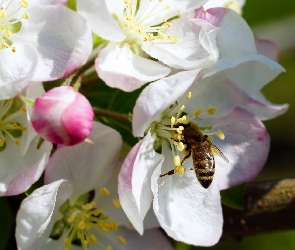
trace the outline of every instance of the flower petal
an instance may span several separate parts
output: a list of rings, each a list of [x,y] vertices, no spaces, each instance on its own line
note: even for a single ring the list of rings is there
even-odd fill
[[[10,49],[0,49],[0,56],[1,57],[0,64],[0,100],[7,99],[14,97],[19,92],[29,83],[37,64],[38,58],[35,50],[29,45],[27,45],[16,43],[15,46],[17,51],[13,53]]]
[[[218,50],[216,46],[216,37],[218,29],[209,23],[201,19],[177,19],[171,22],[172,26],[169,30],[168,34],[172,37],[172,41],[166,42],[160,42],[152,43],[148,42],[143,44],[142,48],[146,53],[168,65],[177,69],[182,69],[189,70],[193,69],[206,68],[214,64],[218,58]],[[177,41],[173,43],[173,38],[177,39]]]
[[[114,167],[119,156],[122,142],[120,134],[116,131],[100,123],[94,123],[93,130],[89,138],[94,143],[83,142],[75,146],[59,148],[51,157],[48,163],[45,174],[45,184],[61,179],[66,179],[74,186],[74,193],[71,198],[74,203],[79,196],[96,188],[98,184],[105,185],[111,177]]]
[[[31,45],[36,48],[39,58],[36,70],[33,77],[32,81],[39,81],[52,80],[63,77],[81,65],[85,63],[92,49],[92,37],[90,29],[85,20],[78,14],[62,5],[58,5],[52,6],[48,5],[44,6],[40,6],[36,5],[31,7],[28,11],[30,17],[27,21],[23,23],[22,28],[17,34],[19,40]],[[75,29],[73,29],[73,23],[75,23]],[[46,20],[51,20],[50,22],[46,22]]]
[[[143,234],[143,221],[146,214],[150,207],[153,197],[151,190],[151,176],[154,169],[157,165],[161,165],[163,160],[163,156],[155,152],[153,148],[154,139],[149,132],[140,142],[135,145],[126,158],[122,166],[119,176],[119,187],[118,185],[120,202],[124,211],[136,230],[141,234]]]
[[[237,0],[233,1],[223,0],[209,0],[208,2],[203,5],[205,6],[203,6],[205,10],[210,9],[208,8],[221,7],[230,8],[238,12],[239,13],[241,13],[241,10],[245,3],[245,0]]]
[[[194,172],[189,170],[192,165],[191,160],[186,161],[187,170],[182,178],[176,174],[171,176],[159,178],[160,174],[167,173],[174,165],[170,148],[161,146],[165,156],[165,160],[162,166],[158,166],[155,170],[152,177],[152,189],[154,196],[154,210],[162,228],[165,230],[168,235],[176,240],[184,242],[188,244],[203,246],[210,246],[216,244],[221,236],[223,220],[220,198],[218,186],[214,183],[207,189],[203,188],[197,180]]]
[[[141,137],[153,121],[160,121],[162,112],[172,104],[180,97],[186,92],[193,83],[199,72],[199,70],[194,71],[189,71],[181,72],[171,76],[162,79],[152,83],[143,90],[136,102],[133,112],[133,122],[132,124],[134,137],[135,136]]]
[[[0,178],[0,195],[14,195],[19,194],[24,192],[34,183],[39,179],[42,174],[48,160],[52,146],[52,144],[44,141],[40,148],[37,149],[39,138],[36,137],[31,143],[24,156],[22,153],[23,151],[21,146],[22,144],[22,140],[20,146],[16,145],[13,141],[9,140],[6,144],[6,148],[0,152],[1,157],[0,158],[1,171]]]
[[[212,130],[215,131],[221,129],[225,135],[225,139],[222,141],[217,139],[213,142],[229,160],[229,164],[220,157],[216,156],[215,158],[216,162],[216,172],[214,182],[216,181],[221,189],[225,189],[238,184],[252,180],[259,172],[265,164],[269,150],[270,142],[269,136],[262,122],[257,118],[255,116],[244,110],[237,108],[227,117],[208,120],[206,123],[213,124]]]
[[[58,214],[59,214],[58,209],[67,199],[70,195],[72,190],[68,183],[64,180],[60,180],[49,184],[37,189],[28,197],[23,201],[17,215],[16,237],[18,249],[22,250],[39,249],[48,239],[54,224],[59,217]]]
[[[146,83],[152,81],[162,78],[170,73],[170,69],[161,65],[160,63],[154,61],[137,55],[133,53],[127,43],[124,44],[123,48],[119,48],[116,44],[110,43],[107,47],[100,51],[95,63],[97,72],[100,78],[105,81],[107,85],[121,89],[128,92],[132,91],[139,88]]]
[[[262,39],[261,40],[256,38],[255,40],[258,53],[263,55],[275,61],[278,61],[279,51],[279,49],[277,45],[271,41]]]
[[[118,42],[124,40],[125,36],[124,34],[109,11],[106,4],[104,0],[77,0],[77,11],[87,20],[90,25],[93,32],[99,36],[105,39]]]

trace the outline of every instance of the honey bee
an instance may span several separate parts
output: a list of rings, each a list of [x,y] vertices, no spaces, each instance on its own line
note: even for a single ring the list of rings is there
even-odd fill
[[[186,124],[180,124],[185,128],[182,132],[183,138],[181,141],[186,145],[186,153],[187,153],[184,157],[181,162],[181,167],[186,159],[192,155],[193,165],[194,167],[190,170],[194,170],[197,178],[200,183],[203,187],[207,189],[213,181],[215,170],[215,162],[214,155],[217,154],[223,158],[228,164],[230,162],[217,147],[212,143],[208,140],[208,136],[203,134],[194,124],[190,123]],[[171,175],[175,173],[174,169],[163,174],[159,176],[162,177],[167,175]],[[178,127],[181,125],[177,125]]]

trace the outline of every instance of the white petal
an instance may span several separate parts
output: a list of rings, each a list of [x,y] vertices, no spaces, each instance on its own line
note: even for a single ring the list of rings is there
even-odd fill
[[[124,40],[125,36],[119,26],[115,21],[113,17],[109,11],[106,4],[104,0],[77,0],[77,11],[87,20],[90,25],[93,32],[99,36],[105,39],[118,42]],[[117,4],[112,3],[115,5]]]
[[[158,166],[155,170],[152,177],[152,189],[154,196],[154,210],[162,228],[165,230],[168,235],[176,240],[184,242],[188,244],[203,246],[210,246],[216,244],[221,236],[223,220],[220,198],[218,186],[213,182],[208,189],[203,188],[197,180],[194,172],[189,170],[192,166],[192,160],[186,161],[185,166],[187,169],[183,177],[179,177],[178,174],[161,178],[158,176],[172,169],[174,165],[171,150],[167,147],[161,147],[166,158],[161,171],[161,166]]]
[[[232,1],[226,0],[209,0],[208,2],[203,5],[204,9],[206,10],[210,8],[219,7],[227,7],[228,4],[231,4],[228,7],[233,9],[237,11],[241,11],[241,10],[245,3],[245,0],[236,0]],[[236,5],[238,6],[235,6]]]
[[[37,148],[39,138],[35,138],[31,143],[24,156],[22,153],[23,151],[21,146],[24,142],[22,140],[20,146],[16,145],[14,142],[9,139],[6,144],[6,148],[0,152],[0,166],[1,164],[0,173],[0,195],[15,195],[24,192],[34,183],[39,179],[42,174],[48,160],[52,146],[52,143],[44,142],[38,150]]]
[[[37,64],[38,59],[36,51],[29,45],[24,45],[19,43],[15,43],[16,48],[16,52],[14,53],[9,49],[0,49],[0,56],[1,57],[0,64],[0,100],[4,99],[8,99],[13,97],[25,87],[29,82],[32,77]]]
[[[30,0],[30,7],[36,5],[51,5],[62,4],[66,4],[67,0]]]
[[[20,208],[16,219],[17,223],[16,230],[16,237],[18,249],[23,250],[39,249],[45,243],[49,237],[53,226],[55,222],[59,219],[59,214],[58,210],[63,203],[67,200],[71,193],[71,186],[69,186],[67,182],[63,180],[60,180],[55,182],[37,189],[28,197],[23,201]]]
[[[63,147],[59,149],[53,154],[48,163],[45,174],[45,184],[61,179],[67,180],[75,187],[74,194],[70,199],[75,202],[79,196],[94,189],[98,186],[105,185],[109,180],[112,174],[115,165],[119,156],[122,142],[120,134],[116,131],[100,123],[94,123],[93,130],[89,138],[94,143],[83,142],[77,145],[69,147]]]
[[[209,23],[201,19],[177,19],[171,22],[172,26],[167,33],[172,37],[177,39],[177,42],[155,42],[155,44],[148,42],[143,44],[142,48],[146,53],[155,58],[172,67],[179,69],[191,70],[192,69],[206,68],[214,64],[218,58],[218,49],[216,46],[216,37],[218,29]]]
[[[132,123],[134,137],[135,136],[141,137],[153,121],[160,121],[162,112],[172,104],[180,97],[187,92],[189,88],[193,83],[199,72],[199,70],[182,72],[162,79],[152,83],[143,90],[136,102],[133,112],[133,125]]]
[[[170,73],[170,69],[161,65],[160,63],[154,61],[137,55],[133,53],[127,43],[124,44],[123,48],[119,48],[118,46],[111,42],[107,47],[100,51],[95,63],[97,72],[100,78],[105,81],[107,85],[121,89],[128,92],[132,91],[139,88],[146,83],[152,81],[162,78]]]
[[[151,190],[151,176],[156,166],[162,164],[163,156],[155,152],[153,148],[154,139],[149,132],[139,143],[135,145],[126,158],[122,166],[119,176],[119,192],[120,202],[124,211],[136,230],[141,234],[143,233],[143,221],[146,214],[150,207],[153,197]]]
[[[39,59],[37,67],[32,80],[35,81],[39,81],[52,80],[63,77],[81,65],[85,63],[92,49],[92,37],[90,29],[85,20],[78,14],[62,5],[54,5],[39,6],[38,5],[31,7],[28,11],[30,17],[27,21],[23,23],[22,29],[17,34],[18,38],[24,42],[33,46],[37,51]],[[75,23],[75,27],[73,30],[73,23]],[[46,22],[46,20],[51,20],[50,22]]]

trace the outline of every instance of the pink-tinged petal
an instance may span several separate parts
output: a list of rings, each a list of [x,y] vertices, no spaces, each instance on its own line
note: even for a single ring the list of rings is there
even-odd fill
[[[120,226],[117,231],[111,231],[107,233],[101,234],[97,229],[95,236],[99,239],[101,244],[105,246],[112,246],[113,249],[128,250],[172,250],[173,248],[169,241],[159,229],[146,230],[142,237],[134,230],[127,229]],[[97,250],[99,245],[92,244],[87,248],[90,250]],[[126,244],[120,243],[117,239],[118,235],[122,237],[126,240]]]
[[[216,165],[215,179],[212,181],[218,183],[220,189],[225,189],[238,184],[252,180],[261,170],[265,163],[269,152],[270,140],[269,136],[262,122],[257,118],[255,116],[244,110],[236,108],[229,116],[215,120],[213,119],[208,119],[207,124],[212,124],[213,126],[212,131],[216,131],[220,128],[224,133],[226,138],[222,141],[216,138],[213,142],[223,153],[228,159],[229,163],[225,162],[222,158],[217,156],[215,157]]]
[[[120,28],[118,24],[115,20],[112,15],[109,11],[105,2],[105,0],[77,0],[77,10],[87,21],[90,25],[93,32],[99,36],[107,40],[119,42],[125,39],[125,36],[123,32]]]
[[[31,166],[25,169],[12,179],[5,193],[5,196],[10,196],[19,194],[24,192],[30,188],[41,176],[49,159],[50,151],[48,151],[42,156],[40,160]]]
[[[70,198],[74,202],[81,195],[94,189],[99,185],[105,185],[110,179],[117,160],[119,157],[122,141],[120,134],[116,131],[100,123],[94,123],[93,130],[89,138],[94,143],[83,142],[77,145],[69,147],[63,147],[57,150],[51,157],[48,163],[45,173],[45,183],[47,184],[62,178],[68,180],[74,187],[74,195]]]
[[[170,148],[162,146],[163,153],[166,157],[162,167],[158,166],[155,170],[152,177],[152,189],[154,196],[154,210],[162,228],[165,230],[168,235],[176,240],[184,242],[188,244],[202,246],[210,246],[216,244],[221,236],[223,221],[219,190],[216,184],[212,183],[208,189],[202,187],[196,178],[194,171],[189,170],[193,164],[189,159],[185,164],[187,170],[182,178],[177,174],[160,178],[159,175],[165,173],[174,167],[173,158]]]
[[[196,18],[202,18],[207,21],[211,22],[215,26],[220,28],[216,38],[216,44],[219,51],[219,58],[225,58],[238,57],[256,53],[256,48],[254,36],[251,29],[242,17],[234,11],[229,9],[221,8],[215,8],[211,9],[208,9],[207,12],[196,12],[199,14]]]
[[[62,5],[47,5],[43,6],[36,5],[28,8],[28,13],[31,17],[25,22],[23,22],[22,28],[16,35],[21,41],[34,47],[37,51],[39,59],[32,81],[43,81],[52,80],[64,77],[78,67],[85,63],[92,49],[92,36],[90,28],[82,16]],[[73,30],[73,23],[75,24],[75,28]],[[47,20],[52,20],[49,22],[45,21]]]
[[[29,45],[20,44],[16,43],[15,45],[17,49],[14,53],[9,49],[0,49],[0,56],[1,57],[0,64],[0,100],[7,99],[14,97],[19,92],[27,85],[28,85],[32,77],[38,61],[37,52]]]
[[[54,224],[60,217],[58,209],[68,198],[71,194],[73,188],[64,180],[60,180],[55,182],[37,189],[28,197],[23,201],[17,215],[16,222],[17,222],[16,229],[16,238],[18,249],[23,250],[39,249],[47,241],[49,237]]]
[[[118,47],[115,43],[110,43],[108,46],[100,51],[97,58],[95,62],[96,69],[98,74],[101,79],[105,81],[107,85],[129,92],[139,88],[146,83],[162,78],[170,73],[170,69],[164,66],[159,63],[154,61],[137,55],[133,53],[127,43],[124,44],[123,48]]]
[[[35,182],[39,179],[44,170],[49,157],[52,144],[45,141],[38,150],[37,148],[39,138],[35,138],[31,143],[26,152],[23,156],[22,144],[25,143],[22,139],[19,146],[15,144],[12,140],[7,140],[6,148],[0,152],[0,167],[1,165],[0,174],[0,196],[5,195],[14,195],[19,194],[24,192]]]
[[[143,234],[143,221],[146,214],[150,207],[153,197],[151,190],[151,176],[156,166],[162,164],[163,156],[155,152],[153,148],[154,139],[149,132],[139,143],[135,145],[127,156],[122,166],[119,176],[119,186],[118,186],[120,202],[123,209],[136,230],[141,234]]]
[[[226,73],[229,79],[233,82],[250,96],[254,96],[261,90],[263,86],[270,82],[282,72],[284,71],[284,68],[277,63],[262,55],[253,54],[247,56],[236,58],[225,58],[221,59],[212,67],[210,69],[204,76],[204,78],[211,76],[221,71],[228,70]],[[263,72],[263,74],[260,73]]]
[[[210,8],[221,7],[229,8],[233,9],[239,13],[240,13],[241,10],[245,3],[245,0],[237,0],[233,1],[223,0],[210,0],[204,4],[204,9],[206,10]]]
[[[257,38],[255,39],[257,51],[258,53],[263,55],[275,61],[278,61],[279,51],[279,49],[277,45],[271,41],[262,39],[257,39]]]
[[[143,136],[144,133],[153,121],[160,121],[162,112],[172,104],[179,98],[188,91],[189,87],[192,85],[198,74],[199,70],[193,71],[187,71],[178,73],[168,77],[162,79],[152,83],[143,90],[136,102],[133,112],[133,124],[132,122],[133,132],[134,136],[138,137]]]
[[[141,48],[149,55],[174,68],[189,70],[209,67],[217,61],[218,57],[218,49],[216,46],[216,37],[218,29],[209,23],[201,19],[190,19],[184,18],[182,19],[177,19],[171,22],[172,26],[169,30],[169,35],[173,38],[177,38],[177,42],[170,41],[168,42],[144,43]]]

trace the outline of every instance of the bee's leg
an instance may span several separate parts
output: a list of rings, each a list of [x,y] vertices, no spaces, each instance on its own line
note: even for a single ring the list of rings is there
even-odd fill
[[[169,175],[175,174],[175,172],[173,168],[172,170],[171,170],[164,174],[161,174],[160,177],[166,176]]]
[[[186,159],[190,157],[191,155],[191,149],[190,148],[186,148],[189,149],[184,151],[187,153],[183,158],[181,162],[181,166],[182,166]]]

